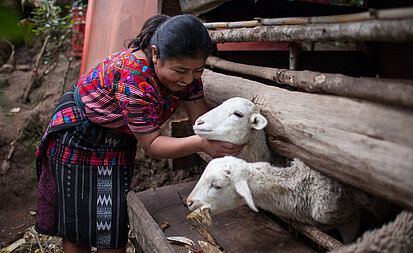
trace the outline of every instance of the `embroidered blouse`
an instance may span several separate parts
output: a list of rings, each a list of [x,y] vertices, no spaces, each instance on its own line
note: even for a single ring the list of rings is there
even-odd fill
[[[111,128],[128,133],[144,134],[156,131],[173,113],[182,101],[200,99],[203,95],[203,85],[201,79],[195,79],[191,84],[186,86],[182,91],[175,92],[170,90],[163,86],[155,76],[154,72],[148,65],[145,59],[137,58],[133,53],[137,48],[130,48],[118,52],[106,58],[80,77],[77,88],[81,106],[89,120],[102,126]]]

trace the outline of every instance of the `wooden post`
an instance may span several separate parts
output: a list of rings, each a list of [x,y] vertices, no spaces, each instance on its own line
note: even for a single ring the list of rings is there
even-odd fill
[[[298,68],[299,60],[298,60],[300,52],[300,43],[295,42],[291,42],[289,45],[290,50],[289,51],[289,69],[292,70],[298,70]]]

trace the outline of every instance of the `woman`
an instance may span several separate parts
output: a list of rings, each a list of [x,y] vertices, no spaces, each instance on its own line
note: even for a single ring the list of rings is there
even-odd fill
[[[37,170],[39,179],[36,229],[39,233],[62,236],[64,252],[90,252],[90,247],[97,247],[99,252],[125,252],[127,240],[127,225],[126,198],[132,174],[137,141],[147,154],[154,158],[166,159],[180,157],[197,152],[202,151],[214,157],[239,154],[243,146],[203,139],[196,135],[183,138],[161,136],[159,128],[174,112],[179,104],[183,102],[192,123],[207,110],[204,99],[201,79],[206,59],[211,52],[212,45],[208,33],[201,22],[191,15],[182,15],[171,18],[165,15],[155,15],[146,21],[139,35],[131,41],[128,49],[120,51],[106,58],[81,77],[78,83],[59,100],[48,127],[37,152]]]

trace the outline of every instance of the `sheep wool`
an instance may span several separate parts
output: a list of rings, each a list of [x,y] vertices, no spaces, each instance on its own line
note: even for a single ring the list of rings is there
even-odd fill
[[[413,252],[413,213],[406,210],[403,210],[395,219],[395,220],[375,230],[365,232],[355,243],[347,245],[330,252],[333,253],[362,253],[369,252],[392,253],[396,252],[399,253],[409,253]]]

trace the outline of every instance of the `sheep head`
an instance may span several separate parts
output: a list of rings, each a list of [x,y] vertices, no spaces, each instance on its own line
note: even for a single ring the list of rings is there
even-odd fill
[[[193,128],[195,133],[201,137],[211,140],[223,141],[235,144],[244,144],[248,142],[251,133],[251,129],[262,130],[267,124],[267,119],[257,112],[258,111],[255,107],[254,103],[246,99],[238,97],[234,97],[225,101],[220,105],[201,116],[197,119]]]
[[[254,211],[258,212],[257,208],[255,207],[249,187],[246,180],[247,171],[242,169],[249,165],[244,161],[234,157],[227,156],[222,158],[213,159],[207,166],[196,185],[187,199],[187,204],[190,210],[194,210],[202,206],[207,206],[211,214],[212,215],[236,208],[242,205],[246,204]]]

